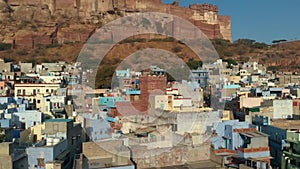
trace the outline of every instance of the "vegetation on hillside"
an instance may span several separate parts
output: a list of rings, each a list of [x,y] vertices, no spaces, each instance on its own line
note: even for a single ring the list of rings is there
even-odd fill
[[[218,53],[220,57],[231,65],[235,65],[239,62],[246,62],[250,59],[255,59],[261,63],[266,65],[271,71],[278,70],[286,71],[293,70],[295,71],[300,70],[300,51],[298,50],[300,47],[300,42],[287,42],[283,43],[283,41],[278,42],[276,41],[272,46],[249,39],[240,39],[232,43],[226,40],[216,39],[211,41]],[[149,48],[156,48],[166,50],[177,55],[180,58],[184,60],[190,69],[196,69],[203,64],[202,63],[192,50],[187,47],[181,42],[169,37],[170,38],[155,38],[151,39],[137,38],[129,38],[124,40],[114,47],[107,55],[102,62],[102,64],[97,72],[97,79],[95,83],[97,87],[107,87],[111,86],[111,78],[119,63],[123,61],[127,57],[139,50]],[[60,44],[43,45],[39,44],[33,49],[24,49],[20,48],[12,49],[11,45],[9,44],[0,43],[0,57],[7,61],[18,62],[18,61],[35,63],[50,62],[56,62],[62,60],[68,62],[75,62],[84,44],[80,43],[70,43]]]

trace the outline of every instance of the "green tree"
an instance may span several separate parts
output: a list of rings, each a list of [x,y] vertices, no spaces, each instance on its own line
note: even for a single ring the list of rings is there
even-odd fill
[[[234,42],[238,44],[248,45],[249,45],[249,46],[254,44],[256,41],[255,40],[247,39],[239,39],[236,41]]]
[[[115,67],[111,65],[101,65],[97,72],[95,86],[97,88],[109,88],[111,87],[111,83],[113,75],[115,71]]]
[[[189,59],[189,61],[185,64],[187,64],[189,68],[193,70],[194,69],[198,69],[198,67],[202,67],[203,63],[202,61],[196,61],[192,58],[193,59]]]
[[[231,58],[227,58],[229,59],[224,59],[224,62],[227,62],[229,67],[231,67],[233,65],[238,65],[237,61]]]

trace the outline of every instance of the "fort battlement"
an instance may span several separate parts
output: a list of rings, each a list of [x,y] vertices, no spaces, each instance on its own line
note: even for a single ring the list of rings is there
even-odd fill
[[[209,11],[218,13],[218,7],[214,5],[210,4],[193,4],[188,7],[193,10],[197,10],[202,12]]]

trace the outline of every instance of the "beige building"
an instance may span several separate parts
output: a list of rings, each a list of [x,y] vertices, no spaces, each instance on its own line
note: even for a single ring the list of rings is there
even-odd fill
[[[41,124],[39,124],[31,127],[28,129],[21,132],[20,137],[20,141],[21,145],[23,142],[23,144],[27,143],[38,142],[42,141],[42,138],[43,140],[45,136],[43,132],[45,129],[45,123]]]
[[[229,78],[229,82],[232,84],[239,84],[241,79],[241,77],[239,76],[230,76]]]
[[[175,97],[172,95],[157,95],[153,96],[150,96],[150,100],[151,108],[150,112],[155,112],[156,109],[167,111],[176,111],[174,112],[183,111],[193,111],[198,110],[200,109],[198,105],[194,102],[193,102],[192,98],[185,98],[181,96]]]
[[[53,95],[49,96],[45,96],[41,94],[37,94],[35,98],[36,100],[36,109],[41,111],[42,112],[50,116],[53,116],[54,113],[63,112],[65,106],[66,98],[65,96],[59,96]]]
[[[243,77],[244,76],[250,76],[252,74],[248,73],[248,71],[244,69],[241,69],[239,73],[241,74],[239,75]]]
[[[253,97],[240,97],[240,108],[244,108],[243,107],[247,108],[260,107],[263,101],[263,98]]]
[[[231,120],[235,119],[234,118],[233,113],[232,111],[224,110],[222,113],[222,121]]]
[[[50,95],[56,93],[58,89],[60,86],[60,84],[54,84],[36,83],[19,83],[15,84],[15,98],[20,97],[24,97],[24,98],[29,100],[31,104],[32,103],[36,103],[37,99],[37,94],[46,95]]]
[[[62,169],[62,167],[63,161],[59,161],[58,160],[54,161],[46,162],[45,167],[45,169]]]
[[[26,169],[29,167],[26,167],[27,161],[26,155],[24,151],[17,152],[14,147],[13,143],[11,142],[2,142],[4,143],[0,143],[0,169]]]
[[[123,145],[122,141],[118,140],[108,140],[110,141],[93,142],[89,142],[83,143],[83,150],[82,154],[79,158],[79,159],[75,161],[75,166],[72,167],[76,169],[89,168],[116,168],[121,167],[121,166],[129,169],[133,169],[135,168],[133,163],[130,159],[130,152],[129,148]]]
[[[2,59],[0,59],[0,72],[10,72],[11,70],[11,68],[12,62],[10,62],[4,63],[6,62]]]
[[[12,157],[13,151],[13,143],[3,142],[5,143],[0,143],[0,169],[12,169],[13,167],[13,161]]]

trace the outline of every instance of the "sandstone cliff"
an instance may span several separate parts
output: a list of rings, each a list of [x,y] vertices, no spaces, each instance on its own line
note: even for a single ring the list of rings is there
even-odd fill
[[[40,44],[47,44],[73,42],[85,42],[94,30],[104,24],[110,21],[129,14],[137,12],[163,12],[179,16],[193,23],[197,26],[211,39],[219,38],[223,39],[232,40],[231,25],[230,17],[220,16],[218,13],[218,7],[206,4],[198,4],[192,5],[188,8],[178,6],[178,3],[170,4],[163,4],[161,0],[85,0],[0,0],[0,19],[1,25],[0,42],[13,44],[14,48],[33,48]]]

